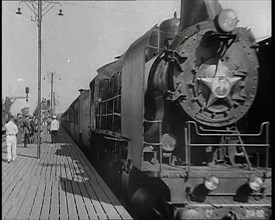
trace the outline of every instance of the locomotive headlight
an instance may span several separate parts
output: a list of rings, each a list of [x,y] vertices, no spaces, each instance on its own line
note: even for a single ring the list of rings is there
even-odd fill
[[[263,186],[263,182],[262,178],[261,178],[257,176],[251,176],[249,180],[249,184],[248,182],[250,188],[254,191],[259,191],[262,187]]]
[[[205,187],[209,190],[212,191],[217,189],[219,184],[219,180],[216,176],[212,175],[210,176],[206,178],[205,177],[204,183]]]
[[[233,31],[236,27],[238,22],[238,20],[237,16],[233,10],[229,9],[224,9],[218,14],[217,21],[218,27],[224,32],[229,32]]]

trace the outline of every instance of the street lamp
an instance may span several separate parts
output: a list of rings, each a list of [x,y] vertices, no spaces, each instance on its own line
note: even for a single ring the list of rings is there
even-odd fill
[[[63,16],[64,15],[62,11],[62,9],[60,9],[58,14],[59,16]]]
[[[22,14],[21,9],[22,8],[18,7],[18,11],[16,13],[17,15],[21,15]]]
[[[29,91],[29,87],[25,87],[26,98],[26,102],[28,102],[28,101],[29,95],[28,97]]]
[[[23,3],[34,13],[35,17],[35,21],[38,27],[38,158],[40,158],[40,154],[41,134],[41,44],[42,38],[41,40],[41,35],[42,17],[48,13],[54,6],[59,5],[61,8],[61,4],[59,2],[47,1],[35,1],[31,0],[33,1],[21,1],[20,0],[18,9],[16,13],[17,15],[21,15],[22,14],[20,5]],[[59,13],[58,14],[59,16],[63,16],[62,9],[59,9]]]

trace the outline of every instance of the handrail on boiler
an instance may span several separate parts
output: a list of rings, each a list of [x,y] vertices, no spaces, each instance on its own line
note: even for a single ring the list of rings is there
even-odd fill
[[[268,167],[269,159],[269,146],[270,148],[269,139],[269,127],[270,123],[268,122],[263,122],[260,127],[260,131],[258,133],[252,134],[251,133],[243,134],[239,133],[237,129],[235,128],[237,130],[223,130],[209,129],[205,129],[201,127],[198,128],[197,122],[193,121],[187,121],[185,127],[185,146],[186,158],[186,162],[188,166],[188,173],[190,170],[191,158],[190,147],[207,147],[210,145],[214,147],[215,146],[234,147],[240,146],[241,147],[265,147],[266,149],[266,168]],[[191,127],[192,125],[195,129],[195,133],[197,136],[206,137],[219,137],[217,136],[224,137],[237,137],[241,140],[241,137],[258,137],[262,135],[265,130],[265,143],[259,144],[252,144],[246,143],[246,144],[241,141],[240,145],[236,143],[232,144],[225,144],[227,143],[219,144],[214,144],[192,143],[191,140]],[[199,131],[206,132],[212,132],[210,133],[202,133]]]

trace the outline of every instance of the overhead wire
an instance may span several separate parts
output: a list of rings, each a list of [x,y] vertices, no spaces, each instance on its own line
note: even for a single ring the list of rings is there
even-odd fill
[[[104,8],[105,7],[92,6],[84,4],[75,3],[69,2],[62,2],[62,5],[72,5],[86,8],[97,9],[108,11],[120,12],[121,14],[121,12],[123,13],[127,13],[130,11],[119,10]],[[141,13],[143,12],[137,13],[132,11],[133,14],[136,14],[147,15],[147,13]]]

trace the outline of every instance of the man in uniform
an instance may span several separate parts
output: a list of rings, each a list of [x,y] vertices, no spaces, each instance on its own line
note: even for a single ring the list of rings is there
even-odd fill
[[[51,123],[50,129],[52,141],[52,143],[57,143],[58,139],[59,121],[58,123],[58,119],[57,121],[56,116],[53,116],[53,119]]]
[[[23,124],[24,141],[24,146],[26,149],[27,145],[28,144],[30,143],[31,127],[29,117],[30,116],[27,116],[24,121]]]
[[[12,115],[9,116],[9,120],[5,125],[6,134],[7,152],[7,160],[9,164],[11,160],[13,161],[15,160],[17,156],[16,154],[17,142],[17,138],[16,136],[18,132],[18,128],[16,124],[14,123],[14,119]]]

